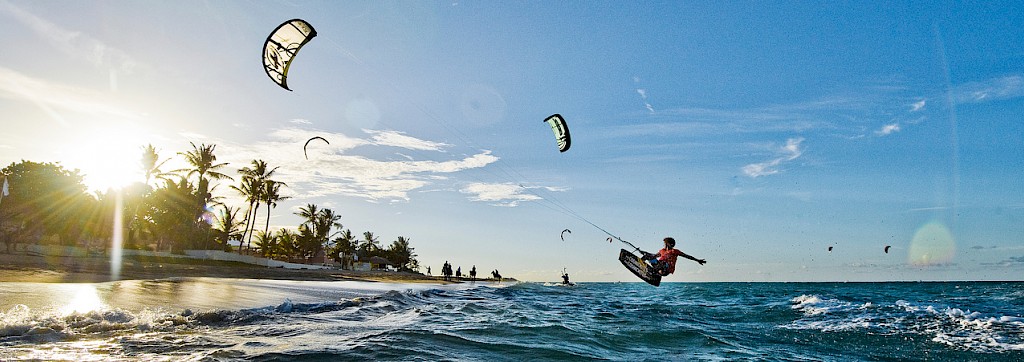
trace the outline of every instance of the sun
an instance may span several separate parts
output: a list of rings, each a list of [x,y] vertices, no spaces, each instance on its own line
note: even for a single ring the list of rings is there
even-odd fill
[[[62,164],[71,169],[78,169],[83,176],[84,183],[90,192],[106,192],[110,190],[118,190],[133,183],[144,181],[144,172],[141,165],[142,147],[145,143],[140,131],[129,128],[119,127],[94,130],[76,135],[63,153],[65,155]]]

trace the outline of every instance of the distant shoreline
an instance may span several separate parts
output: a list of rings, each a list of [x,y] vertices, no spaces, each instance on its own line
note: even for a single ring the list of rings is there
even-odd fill
[[[384,271],[360,271],[329,269],[296,269],[272,268],[232,262],[214,262],[169,258],[160,259],[131,257],[127,256],[122,259],[119,275],[116,279],[112,273],[110,259],[103,257],[36,256],[16,253],[10,254],[0,253],[0,282],[73,283],[95,283],[122,280],[162,279],[166,278],[197,277],[316,281],[349,281],[415,283],[433,283],[444,284],[457,283],[461,281],[445,281],[439,276],[429,276],[417,273]],[[465,278],[462,282],[470,281]],[[490,279],[476,279],[482,281]]]

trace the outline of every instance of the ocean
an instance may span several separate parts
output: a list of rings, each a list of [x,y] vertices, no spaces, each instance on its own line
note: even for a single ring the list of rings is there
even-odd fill
[[[657,288],[641,283],[580,283],[572,287],[551,283],[466,283],[449,285],[354,282],[317,282],[188,278],[77,284],[0,283],[0,360],[93,361],[123,360],[268,361],[286,360],[517,361],[575,360],[656,361],[673,360],[726,361],[1024,361],[1024,283],[998,282],[842,283],[667,283]]]

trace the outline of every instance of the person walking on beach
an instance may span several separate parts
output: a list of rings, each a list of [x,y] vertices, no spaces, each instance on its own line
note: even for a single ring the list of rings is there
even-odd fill
[[[458,278],[460,279],[462,278],[461,267],[458,267],[455,274],[457,279]]]
[[[469,273],[471,279],[475,280],[476,278],[477,273],[476,270],[475,265],[473,265]]]
[[[663,238],[664,246],[657,254],[643,252],[645,260],[662,276],[666,276],[674,273],[677,260],[679,256],[692,260],[703,266],[706,262],[704,259],[698,259],[683,252],[675,248],[676,242],[674,238],[670,237]]]
[[[427,266],[427,275],[430,276],[431,276],[431,270],[430,266]]]

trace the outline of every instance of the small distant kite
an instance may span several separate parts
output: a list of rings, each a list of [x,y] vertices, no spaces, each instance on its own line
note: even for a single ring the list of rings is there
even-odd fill
[[[891,247],[892,246],[888,245],[884,247],[884,252],[887,253],[889,252],[889,250]]]
[[[829,246],[827,250],[831,253],[833,249],[833,246]]]
[[[565,229],[561,232],[560,236],[562,241],[565,241],[564,237],[566,233],[570,233],[571,235],[571,230],[569,229]]]
[[[325,139],[324,138],[319,136],[315,136],[306,141],[303,148],[305,158],[308,160],[307,148],[310,142],[314,140],[314,139],[318,139],[322,140],[329,145],[329,142]]]
[[[569,131],[566,123],[560,114],[553,114],[543,121],[548,123],[552,130],[556,139],[557,145],[560,152],[565,152],[571,147],[571,141]]]
[[[287,84],[287,77],[292,62],[298,51],[308,42],[318,34],[309,23],[301,19],[292,19],[278,26],[267,38],[265,42],[262,59],[266,74],[277,84],[287,90],[291,91]]]

